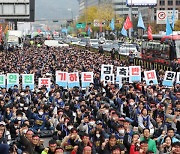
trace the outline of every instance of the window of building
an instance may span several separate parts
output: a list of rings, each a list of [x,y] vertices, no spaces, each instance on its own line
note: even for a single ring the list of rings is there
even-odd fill
[[[176,5],[180,5],[180,0],[176,0]]]
[[[173,5],[173,0],[168,0],[168,5]]]
[[[165,5],[165,1],[164,0],[160,0],[159,3],[161,6],[164,5]]]
[[[165,8],[160,8],[160,10],[165,10]]]
[[[168,8],[168,10],[173,10],[173,8]]]
[[[129,8],[116,8],[115,11],[129,11]]]

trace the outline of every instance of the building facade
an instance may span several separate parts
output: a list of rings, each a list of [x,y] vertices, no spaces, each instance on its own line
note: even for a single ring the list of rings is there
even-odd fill
[[[129,14],[129,7],[126,6],[126,0],[78,0],[79,2],[79,15],[82,15],[85,8],[91,6],[97,6],[103,3],[108,2],[112,3],[114,7],[115,13],[117,15],[124,16]],[[133,7],[132,9],[132,13],[133,15],[137,15],[138,13],[138,9],[137,7]]]
[[[112,0],[112,2],[114,6],[115,13],[116,15],[125,16],[129,14],[130,13],[129,10],[130,10],[128,6],[126,4],[126,0]],[[137,15],[138,13],[138,7],[132,7],[132,15]]]

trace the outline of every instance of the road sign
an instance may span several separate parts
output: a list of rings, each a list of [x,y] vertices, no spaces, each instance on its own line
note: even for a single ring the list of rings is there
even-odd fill
[[[166,24],[167,16],[170,22],[171,24],[172,22],[172,20],[173,10],[157,10],[157,24]],[[178,19],[178,10],[175,10],[175,14],[174,12],[175,16],[175,21],[179,20]]]
[[[80,23],[76,24],[76,26],[77,29],[82,29],[86,27],[86,24],[84,23]]]

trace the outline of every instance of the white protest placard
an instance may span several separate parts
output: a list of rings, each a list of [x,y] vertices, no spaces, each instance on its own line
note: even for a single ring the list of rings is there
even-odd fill
[[[91,82],[92,84],[93,82],[93,72],[82,72],[81,80],[82,82],[82,88],[85,88],[89,86]]]
[[[63,87],[63,88],[67,88],[68,84],[68,72],[56,71],[56,84]]]
[[[165,86],[172,87],[175,79],[176,72],[168,71],[166,71],[164,79],[162,84]]]
[[[51,82],[50,78],[39,78],[38,81],[38,88],[45,87],[46,87],[49,92],[50,88]]]
[[[80,86],[79,79],[79,73],[77,72],[71,72],[73,73],[68,73],[68,88],[79,87]]]
[[[101,67],[101,75],[104,74],[113,74],[113,65],[107,65],[103,64]]]
[[[114,84],[114,74],[103,74],[101,82],[102,81],[104,81],[104,85],[105,85],[109,82],[113,84]]]
[[[29,86],[31,90],[34,90],[34,74],[22,74],[22,88],[25,89],[27,85],[28,86]]]
[[[129,66],[129,82],[140,82],[141,80],[141,67],[139,66]]]
[[[17,73],[7,73],[7,89],[12,88],[16,85],[19,87],[19,74]]]
[[[180,84],[180,72],[177,72],[176,81],[176,83]]]
[[[144,71],[145,80],[147,85],[150,85],[150,81],[151,82],[154,84],[158,84],[157,78],[155,70],[151,70],[149,71]]]
[[[127,67],[117,67],[117,76],[126,77],[128,77],[129,73],[129,68]]]
[[[6,76],[4,75],[0,75],[0,87],[5,88],[6,84],[5,80],[6,82]]]

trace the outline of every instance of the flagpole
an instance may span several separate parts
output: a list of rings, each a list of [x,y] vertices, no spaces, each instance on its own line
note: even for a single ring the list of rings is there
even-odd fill
[[[131,22],[132,20],[132,0],[131,1],[131,6],[129,8],[129,15]],[[129,38],[131,39],[132,38],[131,31],[132,31],[130,27],[129,32]]]

